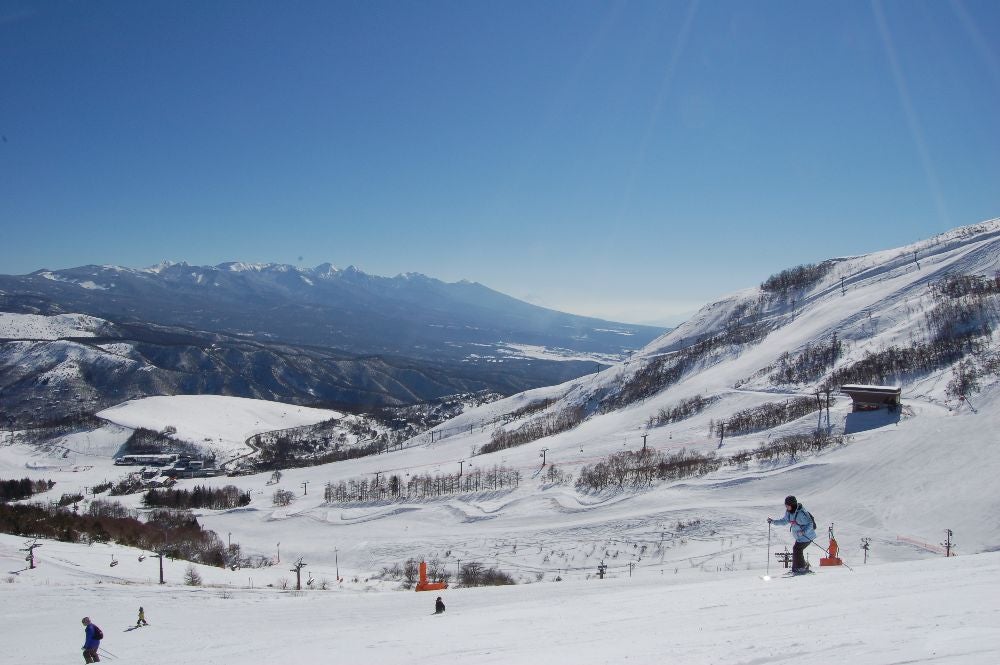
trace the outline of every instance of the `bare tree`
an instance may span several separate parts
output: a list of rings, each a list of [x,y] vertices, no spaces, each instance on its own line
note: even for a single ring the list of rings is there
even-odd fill
[[[403,577],[405,582],[409,585],[411,585],[415,583],[419,575],[419,567],[418,562],[412,558],[406,561],[403,568]]]
[[[465,564],[461,566],[459,582],[464,586],[470,587],[480,585],[483,577],[484,567],[482,563],[473,561]]]
[[[294,498],[294,494],[290,491],[286,490],[276,490],[273,495],[273,505],[280,506],[288,506]]]
[[[191,586],[200,586],[202,583],[202,577],[193,564],[189,564],[185,570],[184,579],[185,584]]]

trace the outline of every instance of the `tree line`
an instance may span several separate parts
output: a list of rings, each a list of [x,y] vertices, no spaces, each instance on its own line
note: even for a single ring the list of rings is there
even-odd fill
[[[29,498],[34,494],[47,491],[55,485],[55,481],[33,480],[27,478],[23,478],[19,480],[0,480],[0,503],[11,501],[17,501]]]
[[[285,440],[280,438],[273,453],[270,448],[265,448],[261,456],[259,465],[262,470],[271,470],[281,468],[291,468],[324,464],[378,454],[386,450],[385,442],[374,440],[365,444],[348,448],[339,448],[310,458],[300,457],[293,453],[284,452]]]
[[[35,415],[28,413],[18,413],[17,428],[12,434],[15,441],[37,441],[53,439],[66,434],[84,429],[97,429],[105,423],[90,413],[75,413],[53,418],[46,415]]]
[[[992,280],[973,275],[954,275],[941,280],[932,286],[935,303],[935,307],[925,315],[929,328],[932,332],[934,341],[948,338],[990,335],[1000,313],[998,309],[999,277]]]
[[[116,502],[94,500],[85,514],[79,514],[71,509],[33,504],[0,504],[0,532],[35,538],[45,538],[74,543],[109,542],[154,551],[162,551],[166,556],[222,567],[226,560],[223,543],[215,532],[203,529],[191,513],[166,510],[155,510],[148,515],[145,521],[140,520],[135,513]]]
[[[231,484],[221,488],[212,488],[200,486],[195,486],[192,490],[168,488],[164,489],[149,489],[143,496],[143,505],[149,508],[160,507],[178,509],[208,508],[217,510],[234,508],[248,505],[251,500],[249,492],[245,492]]]
[[[715,434],[721,437],[725,435],[739,435],[769,429],[785,423],[793,421],[820,408],[818,401],[812,397],[797,397],[780,402],[771,402],[763,404],[737,412],[724,420],[713,423]]]
[[[952,377],[946,386],[946,395],[952,398],[957,398],[974,394],[980,390],[980,380],[983,376],[1000,375],[1000,353],[995,352],[982,355],[976,358],[966,358],[956,363],[952,368]]]
[[[194,443],[188,441],[172,438],[176,433],[176,427],[168,426],[162,431],[158,431],[141,427],[135,429],[119,450],[119,455],[140,454],[157,454],[172,453],[185,454],[195,457],[200,457],[201,449]]]
[[[636,451],[617,451],[598,463],[581,467],[575,486],[580,490],[601,490],[609,488],[640,487],[650,486],[658,481],[704,475],[721,467],[722,461],[713,454],[704,455],[696,452],[684,450],[668,455],[651,447],[647,447]]]
[[[706,398],[699,394],[690,398],[684,399],[672,406],[660,408],[656,415],[650,417],[647,422],[647,427],[652,427],[661,426],[678,422],[701,412],[711,404],[719,399],[716,397]]]
[[[580,491],[599,491],[611,488],[621,489],[627,487],[637,488],[650,486],[661,481],[698,477],[718,470],[724,466],[744,466],[753,461],[764,463],[778,461],[785,456],[792,462],[800,454],[807,452],[819,452],[832,445],[843,444],[843,435],[832,436],[820,430],[811,434],[785,436],[760,444],[757,449],[739,451],[728,457],[717,456],[713,453],[705,454],[684,450],[669,455],[650,447],[634,451],[619,451],[593,465],[586,465],[580,470],[575,486]]]
[[[784,270],[767,278],[760,286],[764,292],[783,295],[794,289],[805,289],[814,285],[832,270],[837,261],[830,260],[817,264],[805,264]]]
[[[324,499],[330,503],[345,503],[403,499],[414,500],[477,492],[517,488],[522,477],[520,471],[501,466],[496,465],[486,469],[475,469],[463,474],[414,475],[403,479],[397,473],[372,479],[365,478],[344,480],[334,483],[327,483],[324,492]]]
[[[249,441],[260,453],[258,457],[250,461],[249,465],[256,471],[269,471],[279,469],[311,466],[358,458],[381,453],[388,450],[389,439],[384,436],[377,436],[371,440],[348,448],[341,440],[332,441],[322,438],[312,438],[301,433],[293,434],[283,430],[281,434],[273,433],[253,436]]]
[[[963,336],[939,339],[926,343],[916,342],[908,346],[893,345],[876,351],[866,351],[864,357],[851,365],[834,370],[821,385],[821,390],[829,389],[834,390],[845,384],[884,384],[908,375],[925,374],[950,366],[967,355],[980,353],[989,348],[988,341],[979,339],[975,336]]]
[[[843,345],[835,333],[829,343],[813,345],[809,344],[797,355],[793,356],[786,351],[779,357],[776,368],[769,376],[772,383],[787,384],[809,383],[819,378],[829,369],[834,366],[843,353]]]
[[[505,430],[501,428],[494,431],[489,442],[480,447],[476,454],[481,455],[521,445],[569,430],[580,424],[586,418],[586,413],[582,406],[568,408],[556,413],[537,418],[513,430]]]
[[[977,275],[950,275],[934,284],[935,291],[947,297],[958,298],[965,296],[983,296],[1000,294],[1000,271],[995,271],[993,278]]]

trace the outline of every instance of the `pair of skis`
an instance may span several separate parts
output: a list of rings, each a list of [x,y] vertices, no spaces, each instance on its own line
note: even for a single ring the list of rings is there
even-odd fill
[[[782,577],[796,577],[806,575],[814,574],[814,571],[810,568],[806,568],[805,570],[797,571],[793,571],[791,570],[783,574]]]

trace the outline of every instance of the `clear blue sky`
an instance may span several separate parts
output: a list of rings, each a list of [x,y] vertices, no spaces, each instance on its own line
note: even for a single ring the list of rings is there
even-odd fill
[[[0,273],[15,274],[94,263],[144,267],[165,259],[207,265],[233,260],[313,266],[327,261],[386,276],[415,270],[447,281],[468,279],[547,307],[635,322],[672,321],[700,305],[792,265],[893,247],[1000,214],[1000,3],[993,0],[608,2],[566,1],[153,1],[83,2],[1,0],[0,25]]]

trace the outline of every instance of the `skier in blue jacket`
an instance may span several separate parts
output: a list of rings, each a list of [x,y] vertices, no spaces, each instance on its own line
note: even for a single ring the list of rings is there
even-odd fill
[[[100,640],[97,636],[96,632],[97,628],[96,625],[92,624],[89,617],[84,617],[81,622],[85,627],[85,642],[82,648],[85,663],[101,662],[98,653],[100,646]]]
[[[783,517],[775,519],[768,517],[768,523],[777,525],[790,524],[790,530],[796,541],[793,547],[793,562],[792,573],[799,573],[807,572],[809,567],[805,560],[804,553],[805,548],[816,538],[812,517],[797,500],[795,496],[791,495],[785,498],[786,513]]]

